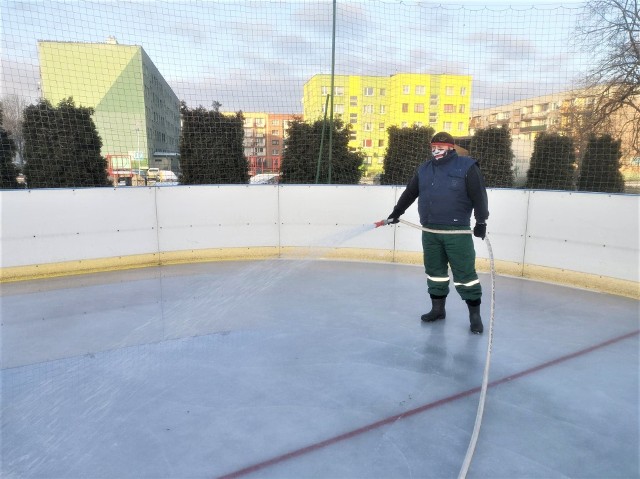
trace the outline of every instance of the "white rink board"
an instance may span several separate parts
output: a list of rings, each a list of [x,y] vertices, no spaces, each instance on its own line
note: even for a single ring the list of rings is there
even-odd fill
[[[422,235],[421,230],[399,223],[395,226],[396,231],[395,251],[412,252],[422,252]],[[420,223],[417,206],[418,202],[417,199],[401,217],[401,219],[419,226]],[[396,201],[404,190],[404,186],[403,188],[398,188],[396,192]],[[395,201],[388,210],[387,216],[392,212]]]
[[[614,195],[603,193],[589,193],[534,191],[530,193],[525,261],[526,264],[550,267],[600,275],[633,281],[639,281],[640,261],[638,251],[640,241],[639,234],[639,197],[628,195]]]
[[[251,247],[328,247],[421,252],[421,236],[419,231],[404,225],[374,228],[373,223],[388,216],[404,188],[362,185],[208,185],[167,187],[23,190],[0,192],[3,228],[0,232],[2,267],[25,266],[79,260],[216,248]],[[497,189],[489,190],[490,212],[488,230],[496,260],[562,269],[633,281],[639,281],[639,197],[630,195]],[[418,224],[417,206],[415,202],[402,219]],[[477,257],[488,258],[484,242],[476,240]]]
[[[156,215],[155,206],[155,188],[92,188],[88,189],[54,189],[3,191],[0,196],[2,216],[1,242],[2,248],[1,267],[21,266],[141,254],[157,251]]]
[[[281,185],[280,199],[281,247],[336,247],[393,250],[393,228],[375,228],[374,223],[387,217],[395,203],[395,192],[393,187],[383,187],[360,185],[339,186],[329,185]]]
[[[524,259],[527,224],[527,207],[529,199],[529,190],[489,189],[488,194],[490,216],[487,222],[487,232],[495,258],[503,261],[522,264]],[[489,258],[488,249],[485,242],[477,238],[474,242],[478,258]],[[474,218],[470,224],[474,226]]]
[[[198,185],[188,186],[162,187],[158,189],[158,219],[160,252],[166,252],[215,248],[278,246],[278,187],[274,185]]]

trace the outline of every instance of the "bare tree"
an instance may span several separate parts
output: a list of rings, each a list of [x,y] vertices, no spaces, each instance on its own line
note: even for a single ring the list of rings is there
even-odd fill
[[[6,95],[0,102],[2,109],[2,125],[10,137],[15,142],[18,164],[21,169],[23,165],[24,142],[23,127],[23,115],[24,111],[28,105],[27,101],[24,97],[16,95]]]
[[[587,14],[579,28],[579,39],[599,60],[585,78],[585,87],[596,95],[590,117],[591,131],[607,132],[612,124],[611,120],[615,118],[616,130],[615,135],[620,138],[626,137],[631,150],[628,155],[640,155],[640,15],[638,7],[638,0],[591,0],[586,4]]]

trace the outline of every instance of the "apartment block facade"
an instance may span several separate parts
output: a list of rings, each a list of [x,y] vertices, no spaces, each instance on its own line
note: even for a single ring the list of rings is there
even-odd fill
[[[176,95],[141,46],[133,45],[121,45],[111,36],[106,43],[84,43],[45,41],[38,42],[42,95],[55,106],[62,99],[72,97],[77,106],[90,107],[94,109],[93,119],[103,143],[101,152],[103,156],[115,155],[131,157],[132,168],[144,169],[155,167],[177,169],[177,159],[179,154],[180,118],[180,104]]]
[[[446,131],[455,136],[464,136],[468,135],[472,81],[471,76],[462,75],[402,73],[386,77],[378,76],[334,75],[333,117],[351,126],[349,147],[364,154],[366,175],[371,176],[382,172],[385,154],[388,143],[388,128],[392,126],[403,127],[420,126],[431,127],[438,131]],[[327,99],[331,90],[331,75],[320,74],[314,76],[304,84],[303,107],[305,121],[314,121],[325,118],[325,111],[330,109]]]
[[[266,173],[276,173],[280,171],[285,140],[290,123],[297,117],[293,114],[282,114],[259,112],[243,112],[244,120],[244,154],[249,163],[249,176]]]
[[[540,132],[558,130],[566,127],[569,120],[568,116],[574,107],[582,108],[587,107],[593,102],[593,97],[576,91],[569,91],[556,94],[534,97],[490,108],[475,110],[471,114],[470,134],[474,134],[479,129],[491,127],[505,127],[509,129],[513,139],[533,141]]]
[[[589,110],[596,100],[597,91],[583,90],[571,90],[548,95],[534,97],[490,108],[475,110],[471,114],[470,135],[476,134],[477,130],[492,127],[504,127],[510,130],[515,160],[516,179],[522,179],[528,168],[536,136],[543,132],[558,132],[562,134],[585,136],[585,132],[580,131],[580,117],[583,112]],[[637,146],[632,145],[634,136],[628,127],[633,116],[630,108],[624,108],[611,117],[611,129],[615,132],[611,135],[621,140],[622,160],[623,166],[632,163],[637,154]]]

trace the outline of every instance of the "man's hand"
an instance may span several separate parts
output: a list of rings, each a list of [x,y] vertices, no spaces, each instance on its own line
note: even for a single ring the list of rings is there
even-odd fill
[[[399,222],[399,215],[396,214],[395,211],[388,217],[388,220],[390,220],[389,224],[395,224]]]
[[[484,240],[484,239],[486,235],[486,223],[476,223],[475,228],[474,226],[473,232],[474,236],[480,238]]]

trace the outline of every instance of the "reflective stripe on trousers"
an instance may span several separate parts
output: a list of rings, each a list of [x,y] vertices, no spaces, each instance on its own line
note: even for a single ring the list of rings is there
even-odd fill
[[[452,273],[455,287],[463,300],[472,300],[479,299],[482,294],[481,285],[475,269],[475,251],[471,234],[441,234],[422,231],[422,237],[425,271],[427,275],[428,291],[431,296],[445,296],[449,294],[449,266]]]

